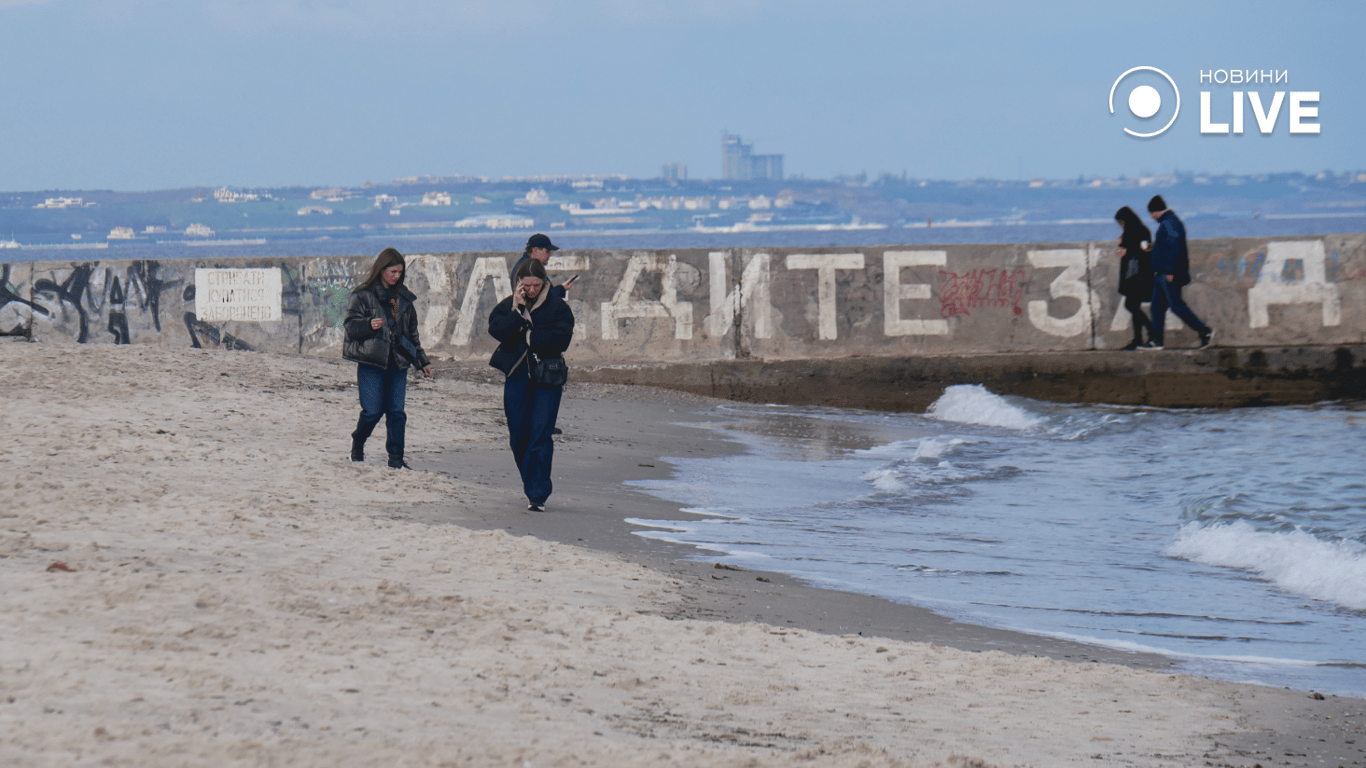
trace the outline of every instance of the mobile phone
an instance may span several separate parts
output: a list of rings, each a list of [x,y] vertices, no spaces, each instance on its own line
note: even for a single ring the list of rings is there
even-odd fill
[[[579,275],[575,274],[562,284],[566,287],[571,285],[578,279]]]

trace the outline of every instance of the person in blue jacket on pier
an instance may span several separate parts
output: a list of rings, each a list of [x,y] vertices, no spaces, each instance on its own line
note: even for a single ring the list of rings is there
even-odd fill
[[[1191,282],[1185,226],[1160,195],[1155,195],[1147,205],[1150,215],[1157,223],[1151,257],[1154,280],[1151,308],[1151,329],[1149,341],[1138,348],[1146,350],[1160,350],[1164,348],[1164,332],[1165,316],[1168,308],[1198,334],[1201,350],[1212,345],[1213,330],[1196,316],[1181,298],[1181,288]]]

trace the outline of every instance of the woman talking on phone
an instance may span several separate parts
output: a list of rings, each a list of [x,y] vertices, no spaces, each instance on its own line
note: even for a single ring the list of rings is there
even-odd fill
[[[506,374],[503,401],[512,452],[521,476],[529,510],[544,511],[546,502],[552,491],[551,469],[553,454],[553,434],[561,400],[565,369],[562,355],[571,343],[574,327],[574,317],[567,303],[552,293],[544,267],[538,260],[528,259],[519,264],[514,275],[514,294],[498,304],[489,318],[489,333],[500,343],[489,364]]]
[[[357,379],[361,412],[356,429],[352,434],[351,460],[357,462],[364,461],[363,446],[382,416],[386,419],[388,467],[398,469],[409,468],[404,460],[406,416],[405,409],[407,370],[410,365],[421,370],[427,378],[433,377],[430,363],[420,344],[413,294],[403,284],[406,263],[401,253],[393,248],[386,248],[379,254],[365,278],[351,294],[344,323],[346,337],[343,348],[343,358],[357,362]]]

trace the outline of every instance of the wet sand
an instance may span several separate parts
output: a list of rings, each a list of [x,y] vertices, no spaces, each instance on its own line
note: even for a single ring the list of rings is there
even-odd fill
[[[0,762],[9,765],[528,765],[849,766],[1284,765],[1366,764],[1363,701],[1170,675],[1161,660],[958,624],[912,607],[803,586],[777,574],[719,570],[674,546],[634,536],[624,517],[676,517],[677,509],[619,483],[669,471],[661,456],[710,454],[729,448],[709,431],[685,425],[701,401],[634,388],[570,387],[550,514],[525,512],[500,422],[500,389],[473,367],[413,385],[408,394],[410,473],[387,470],[378,433],[363,465],[345,458],[356,411],[353,367],[316,360],[193,350],[0,342],[8,451],[0,463],[0,595],[7,626],[0,632]]]

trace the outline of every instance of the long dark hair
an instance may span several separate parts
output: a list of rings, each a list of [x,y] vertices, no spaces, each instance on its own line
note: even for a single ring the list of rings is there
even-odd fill
[[[390,247],[380,252],[364,280],[356,287],[356,291],[368,289],[381,281],[381,276],[384,270],[396,264],[403,265],[404,271],[394,286],[403,286],[406,275],[406,261],[404,257],[397,249]]]
[[[518,267],[514,276],[514,288],[525,277],[530,276],[538,278],[548,287],[549,281],[544,265],[536,259],[527,259]]]
[[[1122,240],[1136,243],[1146,241],[1151,242],[1151,232],[1138,215],[1128,206],[1123,206],[1116,212],[1114,218],[1123,228]]]

